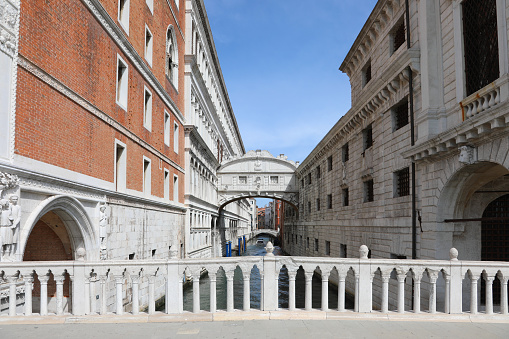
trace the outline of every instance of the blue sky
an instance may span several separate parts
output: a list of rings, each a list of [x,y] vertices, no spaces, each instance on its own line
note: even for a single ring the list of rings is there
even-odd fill
[[[224,78],[246,150],[266,149],[276,156],[283,153],[291,160],[302,162],[329,130],[351,106],[350,86],[348,77],[338,69],[377,1],[373,0],[316,0],[312,1],[294,0],[204,0]],[[257,199],[258,206],[264,206],[269,199]]]
[[[351,106],[349,78],[338,69],[340,65],[375,5],[377,0],[316,0],[312,1],[294,0],[204,0],[223,74],[246,150],[257,149],[266,149],[276,156],[283,153],[295,161],[303,161],[336,122]]]

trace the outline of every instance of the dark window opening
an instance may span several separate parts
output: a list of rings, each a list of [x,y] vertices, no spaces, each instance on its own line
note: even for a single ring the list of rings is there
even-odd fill
[[[349,192],[348,188],[346,188],[342,190],[343,200],[343,206],[349,206]]]
[[[364,202],[370,202],[374,201],[374,183],[372,179],[365,182],[364,183],[364,189],[365,197]]]
[[[347,162],[349,159],[349,145],[347,142],[342,148],[342,160],[343,162]]]
[[[333,164],[332,161],[332,156],[329,156],[327,160],[328,167],[328,171],[331,171],[332,169]]]
[[[406,32],[404,18],[401,18],[399,22],[397,23],[395,28],[393,32],[393,47],[392,51],[393,53],[396,51],[405,43],[406,39]]]
[[[406,196],[410,195],[410,175],[409,168],[407,167],[395,173],[396,185],[396,192],[395,196],[398,197]]]
[[[498,44],[497,23],[496,0],[468,0],[462,2],[463,16],[463,28],[464,50],[466,87],[467,97],[496,80],[499,76],[499,57]]]
[[[371,147],[372,147],[373,143],[372,129],[372,125],[370,125],[365,129],[363,131],[363,136],[364,146],[363,150],[365,150]]]
[[[332,194],[329,194],[327,197],[327,201],[328,209],[332,209]]]
[[[409,124],[409,117],[408,100],[405,98],[404,100],[395,106],[393,110],[394,126],[394,131],[398,130],[403,127]]]
[[[367,65],[364,67],[363,72],[363,87],[367,85],[370,81],[372,78],[372,74],[371,61],[368,61]]]

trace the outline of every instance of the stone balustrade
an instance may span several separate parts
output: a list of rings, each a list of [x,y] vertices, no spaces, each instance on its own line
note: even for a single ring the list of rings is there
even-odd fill
[[[508,314],[508,298],[509,262],[485,262],[457,261],[457,250],[451,248],[451,260],[367,259],[367,246],[361,246],[359,258],[289,257],[277,257],[272,255],[272,244],[268,243],[266,248],[268,253],[265,257],[240,257],[201,259],[172,259],[168,260],[89,262],[85,261],[0,263],[1,290],[3,295],[8,295],[8,310],[2,316],[32,315],[35,302],[30,291],[35,292],[34,285],[37,281],[39,297],[38,313],[42,316],[67,314],[78,315],[115,313],[119,315],[126,313],[126,298],[133,314],[138,314],[144,306],[148,314],[156,313],[156,284],[164,290],[166,308],[164,313],[173,314],[183,313],[183,290],[185,281],[192,282],[193,312],[217,312],[216,287],[218,272],[223,271],[226,277],[227,312],[250,310],[250,278],[252,269],[256,267],[260,273],[262,311],[278,311],[278,285],[282,270],[288,274],[289,290],[288,311],[296,310],[296,277],[299,271],[305,275],[304,310],[312,310],[312,276],[317,272],[321,277],[321,311],[354,312],[442,313],[453,314],[467,313],[474,314],[480,313],[488,315],[495,313]],[[243,289],[243,310],[234,310],[234,271],[238,268],[242,271]],[[200,310],[200,280],[204,272],[208,273],[210,293],[210,310]],[[334,282],[338,290],[337,310],[329,309],[329,282]],[[48,281],[56,285],[54,309],[48,311]],[[67,278],[70,283],[71,307],[64,308],[64,282]],[[346,310],[345,292],[352,294],[354,301],[353,310]],[[15,302],[24,292],[24,307],[20,308]],[[485,291],[485,297],[479,302],[481,290]],[[140,292],[143,282],[143,293],[149,298],[143,297]],[[20,283],[24,283],[24,289],[19,288]],[[493,298],[499,292],[501,297]],[[442,305],[438,311],[437,304]]]
[[[495,82],[475,93],[471,95],[465,99],[460,103],[462,109],[464,121],[473,117],[500,103],[501,101],[501,85],[508,85]]]

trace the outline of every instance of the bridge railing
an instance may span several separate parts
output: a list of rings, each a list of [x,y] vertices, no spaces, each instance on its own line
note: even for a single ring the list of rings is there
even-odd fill
[[[367,259],[367,247],[361,246],[360,258],[286,257],[274,257],[270,243],[265,257],[233,257],[229,258],[140,261],[112,261],[90,262],[85,261],[0,263],[0,292],[5,310],[3,315],[8,316],[39,314],[43,316],[67,314],[78,315],[115,313],[120,314],[127,313],[138,314],[145,306],[148,314],[156,313],[155,301],[160,294],[165,296],[165,313],[173,314],[184,313],[183,298],[184,283],[192,283],[192,312],[217,312],[216,285],[218,272],[224,272],[226,279],[226,312],[240,311],[234,309],[234,271],[240,267],[242,274],[243,311],[251,310],[251,271],[256,267],[260,274],[260,310],[265,311],[285,310],[294,311],[297,303],[303,304],[305,310],[312,310],[312,293],[313,275],[319,273],[321,281],[321,311],[338,312],[381,312],[418,313],[422,312],[456,314],[508,314],[508,298],[509,262],[477,262],[457,260],[457,251],[451,249],[451,260],[417,260]],[[278,287],[283,271],[288,276],[288,308],[280,309],[278,305]],[[304,273],[305,282],[304,300],[297,300],[296,287],[296,276]],[[329,285],[334,280],[338,293],[337,308],[329,309]],[[200,310],[200,294],[205,288],[210,290],[210,310]],[[346,299],[347,292],[353,296],[353,309],[348,310]],[[208,275],[209,286],[199,284],[206,271]]]

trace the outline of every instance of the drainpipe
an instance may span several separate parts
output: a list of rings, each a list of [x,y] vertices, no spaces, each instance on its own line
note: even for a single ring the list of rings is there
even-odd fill
[[[417,252],[416,248],[417,242],[417,227],[416,194],[416,174],[415,176],[416,168],[415,163],[412,159],[411,170],[411,188],[412,210],[411,216],[412,220],[412,259],[417,259]],[[414,111],[413,84],[412,71],[410,66],[408,66],[409,82],[409,108],[410,120],[411,142],[411,146],[415,146],[415,132]],[[406,31],[407,49],[411,49],[410,23],[410,19],[409,0],[405,0],[406,20],[406,25],[407,29]]]

